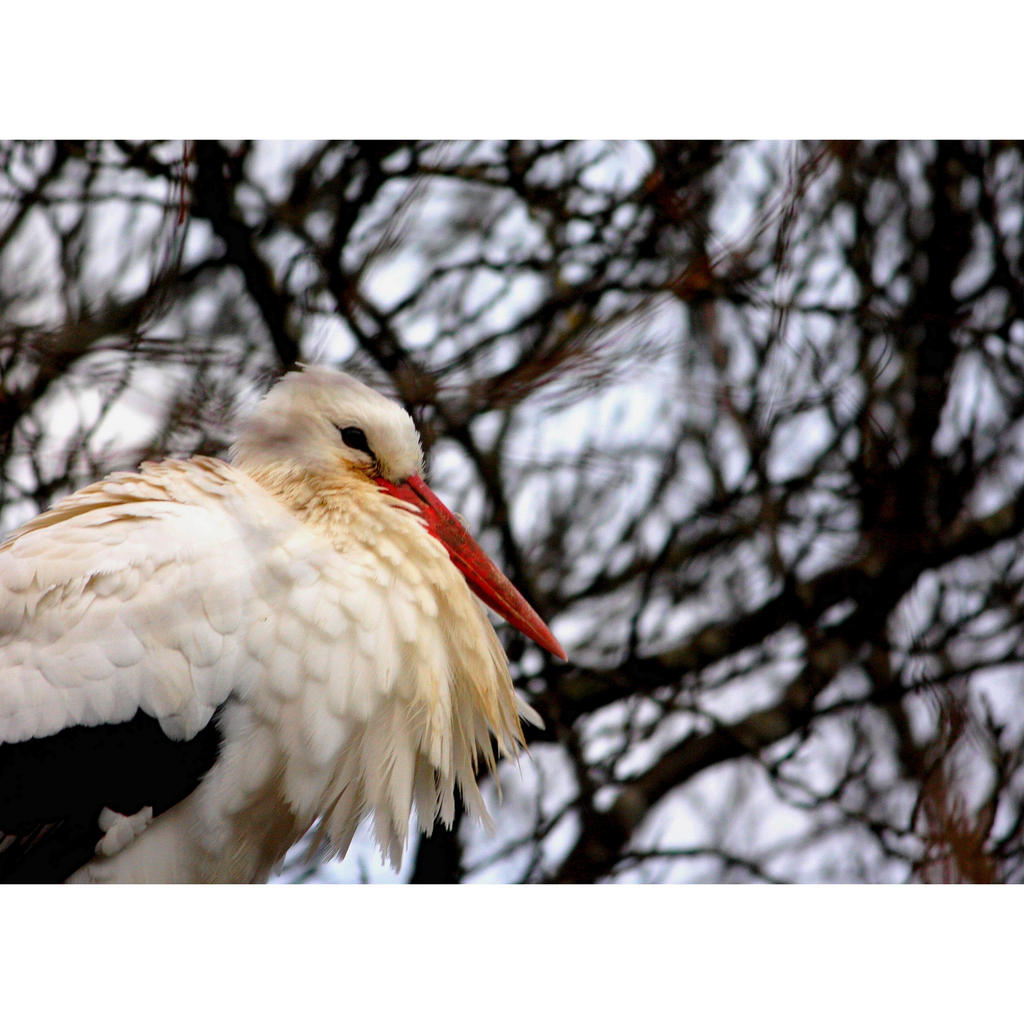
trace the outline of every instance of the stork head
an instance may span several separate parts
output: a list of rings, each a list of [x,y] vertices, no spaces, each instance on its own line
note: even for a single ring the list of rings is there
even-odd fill
[[[249,418],[232,449],[232,460],[244,467],[286,461],[318,474],[333,475],[340,467],[372,478],[380,477],[397,482],[422,473],[422,455],[418,434],[411,417],[402,407],[347,374],[326,367],[312,366],[287,374],[278,381]]]
[[[271,390],[248,421],[232,449],[232,460],[246,471],[284,461],[321,477],[335,477],[340,470],[374,484],[379,490],[413,507],[427,529],[443,546],[476,595],[522,633],[564,661],[565,653],[549,629],[518,591],[476,543],[459,520],[422,481],[422,450],[413,420],[403,408],[347,374],[324,367],[306,367],[301,371],[287,373]]]

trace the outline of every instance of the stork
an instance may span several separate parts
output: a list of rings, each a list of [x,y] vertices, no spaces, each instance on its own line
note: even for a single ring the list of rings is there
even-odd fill
[[[136,882],[258,882],[267,880],[292,845],[309,831],[314,849],[342,857],[362,819],[370,818],[383,857],[399,866],[413,813],[422,831],[453,820],[456,789],[471,816],[490,821],[476,779],[479,761],[494,769],[492,738],[500,754],[514,757],[525,746],[520,720],[541,721],[513,689],[507,658],[478,598],[548,652],[566,658],[547,626],[423,481],[419,437],[407,411],[347,374],[323,367],[308,367],[282,376],[242,427],[227,462],[203,456],[143,464],[137,472],[116,473],[67,497],[22,527],[0,547],[0,879],[11,881]]]

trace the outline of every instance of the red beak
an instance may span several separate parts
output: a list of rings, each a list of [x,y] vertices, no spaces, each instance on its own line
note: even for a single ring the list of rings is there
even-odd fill
[[[453,563],[465,577],[470,588],[480,599],[523,634],[563,661],[567,659],[562,647],[538,615],[507,578],[487,556],[456,517],[418,476],[410,476],[403,484],[395,484],[379,476],[376,480],[381,489],[418,508],[428,530],[447,550]]]

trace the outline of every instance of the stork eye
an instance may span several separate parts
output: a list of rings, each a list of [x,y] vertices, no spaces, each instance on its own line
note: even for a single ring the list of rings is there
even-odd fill
[[[363,430],[358,427],[350,426],[339,429],[343,441],[348,447],[364,452],[372,457],[376,457],[370,447],[366,436]]]

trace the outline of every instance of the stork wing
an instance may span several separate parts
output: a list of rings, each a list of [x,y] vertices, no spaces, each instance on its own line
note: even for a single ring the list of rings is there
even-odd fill
[[[250,557],[233,522],[207,508],[168,501],[137,501],[90,510],[22,534],[0,547],[0,742],[10,743],[48,736],[72,725],[92,726],[128,721],[140,710],[156,718],[171,739],[188,739],[203,727],[230,692],[236,667],[233,648],[252,589]]]
[[[124,476],[119,495],[97,485],[66,500],[0,547],[0,878],[11,880],[60,880],[91,857],[101,834],[97,822],[104,806],[129,815],[149,805],[157,815],[192,791],[213,762],[219,740],[214,714],[246,674],[243,619],[252,605],[252,558],[236,520],[212,503],[190,505],[128,483],[146,478]]]
[[[171,741],[153,718],[139,711],[129,722],[89,727],[72,726],[54,735],[0,746],[0,882],[56,882],[64,880],[93,857],[103,834],[98,822],[104,807],[130,816],[149,806],[155,817],[186,797],[214,763],[221,736],[215,719],[188,741]]]

